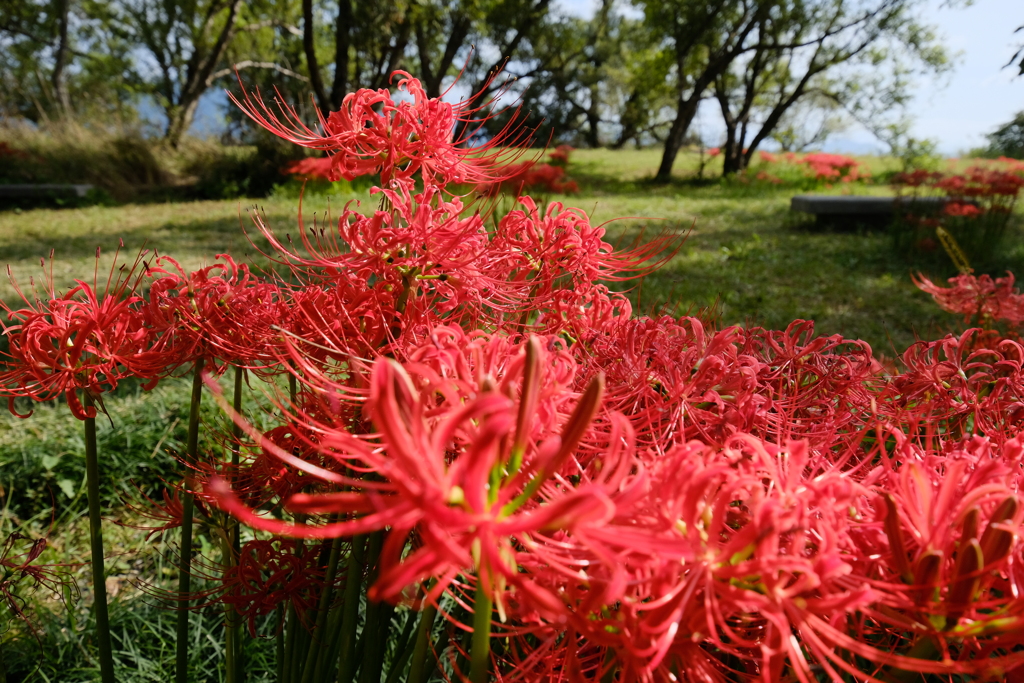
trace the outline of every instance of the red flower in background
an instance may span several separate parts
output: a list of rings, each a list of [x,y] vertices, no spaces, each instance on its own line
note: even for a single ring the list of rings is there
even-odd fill
[[[220,580],[222,587],[220,599],[245,620],[252,636],[256,637],[256,619],[275,611],[278,606],[285,604],[292,606],[303,620],[316,605],[320,592],[324,589],[323,570],[319,566],[319,553],[308,550],[298,553],[299,544],[292,540],[277,539],[273,540],[253,540],[246,543],[240,549],[236,563],[225,568]]]
[[[31,300],[21,293],[25,308],[13,309],[2,303],[10,323],[3,328],[10,345],[0,377],[11,411],[15,415],[14,400],[18,397],[28,397],[35,401],[51,400],[63,395],[75,416],[80,419],[96,416],[96,409],[82,406],[77,392],[81,389],[97,400],[106,392],[116,388],[120,380],[126,377],[139,377],[155,383],[167,366],[167,355],[161,347],[161,342],[148,325],[142,312],[143,299],[134,293],[141,276],[134,274],[141,262],[141,254],[134,266],[115,271],[113,266],[106,286],[100,291],[97,286],[80,280],[66,294],[57,294],[49,281],[49,298],[45,300],[35,297]]]
[[[940,287],[921,275],[916,276],[914,280],[919,289],[930,294],[943,310],[964,316],[967,321],[973,318],[996,320],[1003,320],[1015,326],[1024,324],[1024,295],[1020,294],[1014,286],[1015,278],[1010,272],[1006,277],[993,279],[985,274],[978,276],[970,274],[957,276],[949,279],[950,287]]]
[[[295,110],[278,100],[279,117],[263,101],[259,93],[252,95],[244,91],[241,101],[230,95],[231,99],[256,123],[284,139],[307,148],[325,151],[331,156],[329,180],[352,179],[364,175],[380,174],[384,186],[390,187],[393,182],[410,183],[416,174],[426,183],[441,187],[451,183],[477,184],[499,182],[508,174],[501,160],[514,155],[502,149],[522,145],[529,138],[515,131],[515,115],[507,127],[482,147],[471,147],[452,137],[458,125],[479,123],[475,116],[480,110],[468,102],[453,105],[438,98],[428,98],[419,80],[400,70],[392,75],[399,76],[397,90],[408,92],[413,101],[395,101],[388,90],[361,89],[346,96],[339,110],[325,116],[317,112],[322,133],[309,128],[300,120]]]
[[[963,202],[958,202],[954,201],[946,204],[943,208],[943,213],[948,216],[969,218],[979,216],[984,212],[976,205]]]
[[[798,163],[805,164],[816,180],[820,181],[827,180],[841,180],[845,182],[849,182],[870,176],[859,170],[860,163],[851,157],[836,154],[822,153],[812,153],[804,156]]]
[[[295,175],[302,178],[311,179],[331,180],[332,172],[333,162],[331,157],[320,157],[316,158],[307,158],[291,162],[285,165],[281,170],[282,173],[288,175]]]

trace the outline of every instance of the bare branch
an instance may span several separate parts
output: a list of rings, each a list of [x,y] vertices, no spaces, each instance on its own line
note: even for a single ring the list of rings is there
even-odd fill
[[[222,69],[211,74],[210,79],[211,81],[221,77],[228,76],[238,71],[254,68],[272,70],[294,79],[309,83],[310,79],[306,76],[291,70],[278,64],[271,62],[244,60],[233,65],[233,67]]]

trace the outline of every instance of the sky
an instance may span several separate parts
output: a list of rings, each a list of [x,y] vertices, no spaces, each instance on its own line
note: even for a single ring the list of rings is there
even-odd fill
[[[1014,36],[1014,29],[1024,24],[1024,0],[976,0],[970,7],[949,7],[949,0],[925,0],[925,22],[934,25],[940,39],[955,59],[953,71],[937,79],[922,79],[918,85],[909,112],[913,119],[912,135],[917,138],[936,140],[938,151],[947,156],[957,156],[970,149],[986,145],[985,135],[1011,119],[1018,112],[1024,110],[1024,77],[1014,77],[1018,70],[1002,67],[1009,61],[1019,43],[1024,43],[1024,31]],[[884,148],[866,129],[852,125],[834,135],[824,146],[827,151],[853,153],[883,152]],[[218,133],[223,127],[222,107],[227,101],[219,91],[207,94],[192,131],[201,135]],[[724,137],[720,117],[712,106],[704,106],[696,123],[709,145],[719,144],[717,137]],[[563,11],[583,17],[592,15],[599,0],[561,0],[559,6]]]
[[[1014,35],[1014,29],[1024,24],[1024,0],[977,0],[968,8],[950,8],[947,0],[926,0],[924,21],[936,27],[939,39],[956,58],[952,73],[938,79],[921,79],[909,110],[914,121],[912,132],[913,137],[936,140],[940,153],[952,156],[986,143],[985,136],[1024,108],[1024,77],[1014,77],[1015,70],[1002,68],[1012,56],[1018,43],[1024,43],[1024,32]],[[852,126],[833,137],[826,146],[829,151],[856,153],[880,152],[884,150],[867,130]],[[563,10],[579,16],[590,16],[597,5],[597,0],[561,0],[560,5]],[[714,136],[722,127],[712,108],[708,107],[700,113],[708,144],[715,144]]]

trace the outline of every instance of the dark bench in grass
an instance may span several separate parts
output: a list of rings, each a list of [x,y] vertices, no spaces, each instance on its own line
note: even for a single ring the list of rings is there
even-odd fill
[[[799,195],[792,197],[790,210],[814,215],[816,227],[844,230],[853,230],[859,227],[876,228],[883,228],[890,224],[898,206],[900,211],[912,211],[916,213],[930,213],[940,210],[947,200],[943,197],[906,197],[902,198],[888,197],[862,196]]]
[[[0,184],[0,207],[27,208],[41,206],[79,206],[95,190],[95,186],[90,184]]]
[[[90,184],[16,184],[6,185],[0,184],[0,197],[7,198],[54,198],[71,197],[84,198],[95,187]]]

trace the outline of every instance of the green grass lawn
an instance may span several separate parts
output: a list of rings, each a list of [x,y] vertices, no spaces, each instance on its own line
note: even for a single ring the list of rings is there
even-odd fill
[[[637,236],[667,232],[684,239],[677,254],[662,270],[631,286],[631,296],[640,312],[666,310],[681,313],[712,307],[722,323],[783,328],[796,318],[815,320],[817,332],[867,340],[879,354],[894,357],[918,338],[935,338],[960,327],[960,321],[942,311],[911,283],[911,273],[923,267],[933,279],[952,276],[952,266],[936,258],[929,267],[909,263],[894,255],[887,235],[880,231],[853,233],[818,232],[788,210],[790,197],[806,188],[734,182],[680,180],[663,186],[649,183],[660,158],[657,150],[576,150],[568,173],[582,185],[580,195],[547,198],[587,210],[595,223],[605,223],[612,242],[627,244]],[[265,263],[247,237],[254,235],[246,211],[256,203],[280,234],[297,232],[298,201],[293,191],[284,190],[269,199],[133,205],[0,213],[0,256],[23,287],[43,276],[39,261],[54,250],[53,275],[58,287],[67,287],[77,278],[92,280],[97,246],[103,248],[102,268],[107,268],[120,239],[129,260],[143,247],[176,257],[186,268],[195,268],[223,252]],[[49,532],[53,562],[85,556],[82,483],[84,468],[81,426],[60,406],[42,406],[27,422],[4,414],[0,419],[0,537],[19,525],[37,535]],[[100,420],[100,447],[109,484],[103,492],[116,517],[132,517],[120,497],[139,488],[154,495],[179,468],[174,459],[184,441],[187,381],[170,380],[151,393],[129,383],[109,399],[110,420]],[[124,681],[165,680],[173,648],[167,646],[173,614],[158,609],[142,590],[127,583],[113,606],[123,659],[144,658],[149,672]],[[83,648],[89,637],[84,610],[71,610],[78,622],[68,623],[53,600],[42,596],[44,663],[31,680],[90,680],[95,671]],[[111,534],[112,570],[119,577],[132,575],[139,548],[146,548],[144,532],[121,528]],[[8,659],[26,673],[38,658],[38,642],[21,629],[3,637]],[[1018,215],[1005,250],[986,270],[1024,272],[1024,244]],[[332,196],[308,193],[303,206],[305,220],[320,219],[329,205],[335,216],[347,200],[368,197],[348,190]],[[887,194],[885,185],[856,184],[815,191]],[[695,154],[683,154],[676,165],[679,176],[693,174],[698,162]],[[864,162],[875,172],[895,168],[891,160],[869,159]],[[16,294],[5,278],[0,278],[0,296],[11,303]],[[88,571],[80,566],[74,576],[87,594]],[[205,405],[206,420],[222,419],[211,405]],[[195,656],[217,658],[216,647],[212,645]],[[160,562],[160,553],[150,548],[145,562]],[[216,631],[216,615],[208,616],[211,632]]]
[[[658,150],[577,150],[569,173],[581,183],[581,194],[552,198],[587,210],[595,223],[606,223],[612,239],[666,231],[687,237],[676,259],[633,291],[642,309],[666,304],[678,312],[717,304],[722,323],[783,327],[796,318],[814,319],[820,332],[865,339],[879,352],[891,355],[921,337],[933,337],[957,323],[912,286],[909,275],[916,267],[893,256],[884,233],[817,233],[793,219],[788,209],[789,197],[802,190],[785,186],[684,182],[658,186],[647,182],[660,160]],[[247,211],[257,204],[280,234],[297,231],[298,202],[293,193],[283,192],[268,199],[154,204],[0,213],[0,255],[22,286],[41,275],[39,260],[54,249],[54,279],[63,287],[77,278],[92,279],[96,246],[109,256],[122,238],[128,256],[145,247],[177,258],[187,269],[210,261],[220,252],[253,258],[256,251],[247,239],[254,234]],[[307,222],[331,207],[335,215],[348,200],[366,197],[349,191],[330,197],[321,193],[306,196],[303,209]],[[1019,228],[1014,228],[1009,249],[992,269],[1017,268],[1024,264]],[[858,185],[816,190],[830,192],[887,193],[886,186]],[[695,154],[682,154],[677,164],[677,174],[692,173],[698,163]],[[11,302],[15,292],[5,278],[0,278],[0,296]],[[875,171],[894,167],[889,160],[869,159],[864,162]],[[946,277],[954,273],[932,266],[933,277]]]

